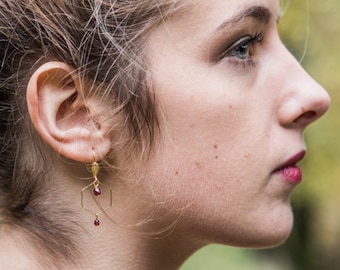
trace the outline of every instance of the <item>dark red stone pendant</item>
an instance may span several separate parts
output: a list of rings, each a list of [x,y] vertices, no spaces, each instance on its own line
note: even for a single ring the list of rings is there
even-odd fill
[[[94,224],[96,227],[100,225],[100,222],[98,218],[96,218],[94,222]]]
[[[101,195],[101,190],[99,186],[95,187],[94,186],[93,192],[95,196],[97,196]]]

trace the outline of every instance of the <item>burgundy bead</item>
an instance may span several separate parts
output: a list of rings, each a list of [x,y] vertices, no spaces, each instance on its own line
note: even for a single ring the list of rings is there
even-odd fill
[[[95,196],[99,196],[101,193],[101,189],[99,187],[95,187],[93,190],[93,192]]]
[[[94,225],[97,226],[101,225],[100,224],[100,222],[98,218],[96,218],[95,222],[94,220]]]

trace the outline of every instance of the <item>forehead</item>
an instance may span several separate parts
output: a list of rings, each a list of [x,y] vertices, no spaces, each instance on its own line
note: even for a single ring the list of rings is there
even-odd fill
[[[206,47],[203,41],[211,39],[219,33],[220,31],[226,33],[230,30],[237,31],[237,28],[241,28],[243,24],[251,25],[253,21],[247,20],[251,17],[258,19],[262,16],[261,21],[272,19],[274,21],[278,20],[280,13],[280,5],[279,0],[176,0],[177,9],[162,22],[153,32],[153,43],[162,47],[165,38],[172,40],[174,46],[178,47],[185,46],[189,44],[193,46]],[[267,12],[263,13],[264,9]]]
[[[212,28],[216,28],[221,21],[231,18],[236,17],[240,13],[255,6],[259,7],[263,7],[267,9],[276,17],[275,19],[277,20],[280,14],[280,0],[179,0],[178,3],[181,7],[181,12],[175,13],[172,19],[173,22],[183,23],[184,21],[186,26],[194,26],[192,24],[208,24]]]

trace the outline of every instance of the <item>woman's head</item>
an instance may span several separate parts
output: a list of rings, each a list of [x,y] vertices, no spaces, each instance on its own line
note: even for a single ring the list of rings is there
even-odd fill
[[[41,213],[51,227],[55,226],[58,217],[51,217],[50,206],[41,211],[41,188],[53,187],[53,194],[58,194],[61,187],[70,186],[69,190],[77,190],[81,185],[73,176],[86,174],[76,163],[93,162],[93,150],[96,157],[110,165],[102,176],[115,193],[113,211],[119,212],[118,217],[108,213],[111,218],[125,224],[127,215],[130,224],[136,223],[147,231],[176,223],[172,236],[193,242],[206,243],[211,241],[243,246],[265,246],[278,244],[288,236],[292,223],[289,201],[290,193],[302,177],[296,164],[305,154],[303,135],[304,128],[317,119],[328,109],[329,98],[322,88],[311,79],[283,46],[277,34],[277,23],[279,19],[279,2],[270,0],[150,1],[75,1],[2,1],[0,8],[4,19],[0,28],[0,39],[2,64],[0,90],[4,97],[1,107],[2,154],[8,162],[1,175],[5,221],[28,227],[37,222],[32,217],[32,211]],[[72,210],[54,201],[56,216],[59,208],[74,213],[77,208],[73,205]],[[147,217],[147,221],[141,222],[142,216]],[[59,155],[69,159],[63,161]]]

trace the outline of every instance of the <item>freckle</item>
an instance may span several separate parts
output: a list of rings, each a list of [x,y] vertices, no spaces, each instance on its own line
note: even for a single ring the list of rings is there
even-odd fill
[[[195,128],[197,126],[194,124],[190,124],[190,128]]]
[[[196,164],[196,167],[200,169],[201,167],[201,163],[199,162],[194,163]]]
[[[218,147],[218,145],[214,145],[214,149],[217,149]]]
[[[220,157],[216,156],[215,155],[215,159],[218,159]]]
[[[232,109],[234,107],[231,105],[229,105],[229,108]]]
[[[97,121],[94,121],[94,123],[97,129],[100,130],[101,128],[100,122],[99,124]]]
[[[179,173],[177,170],[175,174],[178,175]]]

